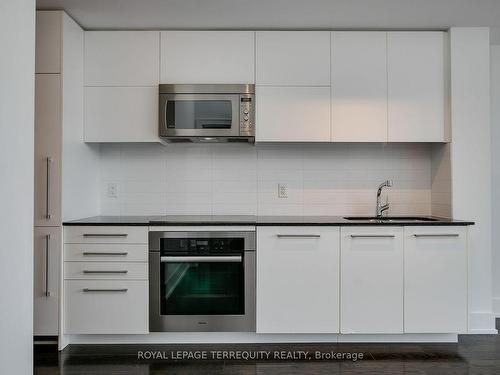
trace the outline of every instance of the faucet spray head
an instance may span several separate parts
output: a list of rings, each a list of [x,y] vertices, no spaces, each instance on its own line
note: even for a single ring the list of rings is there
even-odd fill
[[[386,184],[387,187],[392,187],[393,185],[393,181],[394,180],[390,179],[388,180],[387,180],[385,184]]]

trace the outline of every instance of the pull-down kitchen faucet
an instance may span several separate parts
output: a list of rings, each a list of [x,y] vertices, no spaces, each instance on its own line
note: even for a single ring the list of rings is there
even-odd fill
[[[386,196],[386,202],[383,206],[381,203],[381,193],[383,188],[386,187],[392,187],[393,185],[393,181],[391,180],[387,180],[381,184],[378,188],[377,192],[376,209],[376,216],[378,217],[382,217],[383,212],[388,210],[389,208],[388,198]]]

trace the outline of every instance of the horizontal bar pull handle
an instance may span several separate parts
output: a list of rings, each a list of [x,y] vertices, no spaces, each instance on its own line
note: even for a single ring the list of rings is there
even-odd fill
[[[358,235],[352,234],[349,236],[352,238],[395,238],[395,235],[385,234],[362,234]]]
[[[128,236],[128,234],[126,233],[104,234],[106,233],[85,233],[84,232],[83,237],[92,238],[90,237],[98,238],[119,237],[123,238]]]
[[[83,256],[127,256],[128,254],[128,252],[83,252]]]
[[[446,237],[451,237],[455,238],[460,236],[459,235],[458,233],[433,233],[431,234],[414,234],[414,237],[419,238],[427,238]]]
[[[84,288],[83,291],[84,293],[95,292],[119,292],[123,293],[128,291],[128,288],[124,288],[108,289],[88,288]]]
[[[276,237],[282,239],[289,238],[293,239],[294,238],[300,239],[301,238],[319,238],[322,236],[319,234],[277,234]]]
[[[196,263],[194,262],[203,263],[209,263],[220,262],[235,263],[242,262],[242,256],[161,256],[159,260],[163,263]]]
[[[128,270],[83,270],[83,274],[127,274],[128,272]]]

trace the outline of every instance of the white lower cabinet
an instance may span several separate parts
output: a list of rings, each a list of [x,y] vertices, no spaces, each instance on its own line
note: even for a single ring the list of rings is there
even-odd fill
[[[34,309],[33,332],[35,336],[39,335],[46,336],[56,336],[59,332],[59,294],[61,239],[61,227],[35,227],[34,232]]]
[[[339,227],[306,226],[302,227],[288,226],[278,227],[257,227],[257,299],[256,324],[258,333],[339,333],[339,235],[340,231]]]
[[[404,317],[405,333],[458,333],[467,331],[467,227],[463,226],[410,226],[404,228],[404,266],[405,284]]]
[[[65,312],[65,334],[141,334],[148,333],[148,281],[108,280],[65,280],[64,288]]]
[[[132,226],[67,226],[65,230],[64,267],[64,334],[144,334],[149,332],[149,312],[148,249],[147,245],[148,227]]]
[[[403,227],[373,227],[343,227],[341,231],[341,298],[340,329],[341,333],[378,334],[389,333],[403,333]]]

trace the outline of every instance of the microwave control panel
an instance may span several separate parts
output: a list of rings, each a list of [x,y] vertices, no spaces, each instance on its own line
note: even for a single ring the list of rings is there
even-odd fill
[[[255,117],[254,98],[254,94],[244,94],[240,96],[240,136],[245,136],[252,137],[255,135],[254,126]]]

